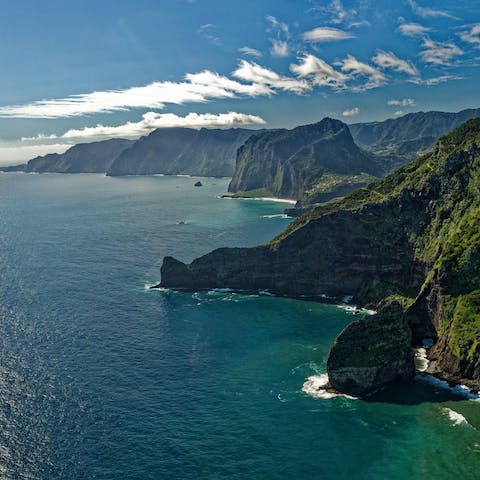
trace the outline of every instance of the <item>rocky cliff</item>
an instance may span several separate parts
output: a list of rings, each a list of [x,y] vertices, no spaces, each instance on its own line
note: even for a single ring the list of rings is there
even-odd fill
[[[135,142],[131,140],[119,139],[111,139],[109,140],[75,145],[62,154],[55,153],[37,157],[29,161],[22,170],[27,172],[76,173],[105,173],[109,168],[112,163],[119,154]]]
[[[347,125],[338,120],[326,118],[316,124],[300,126],[290,130],[285,129],[266,131],[254,135],[238,150],[235,173],[229,186],[229,192],[248,195],[259,191],[262,195],[298,199],[307,199],[311,202],[322,201],[335,196],[343,195],[371,181],[374,175],[380,174],[381,169],[373,157],[359,149],[353,140]]]
[[[314,208],[294,221],[285,232],[266,245],[253,248],[225,248],[216,250],[187,265],[168,256],[163,260],[161,285],[165,287],[193,289],[206,289],[220,287],[249,290],[268,289],[275,294],[299,297],[352,295],[355,303],[380,307],[394,298],[401,304],[414,343],[428,336],[437,341],[431,352],[431,369],[441,376],[463,382],[476,388],[480,387],[480,189],[480,119],[474,119],[439,140],[434,150],[383,179],[362,188],[342,199],[337,199]],[[345,336],[353,348],[369,334],[370,327],[366,325]],[[397,362],[390,363],[390,379],[396,379]],[[366,392],[383,385],[379,383],[364,385]],[[392,337],[390,347],[401,348]],[[356,365],[346,362],[350,370]],[[380,314],[374,322],[382,322]],[[402,371],[409,371],[403,362]]]
[[[119,155],[106,173],[111,176],[159,174],[186,174],[200,176],[230,176],[234,173],[236,150],[255,132],[252,130],[235,128],[231,129],[202,129],[198,130],[187,128],[163,128],[154,131],[146,137],[142,137],[129,148]]]

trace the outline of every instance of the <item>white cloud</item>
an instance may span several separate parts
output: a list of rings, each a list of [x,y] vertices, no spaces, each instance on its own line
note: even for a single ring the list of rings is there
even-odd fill
[[[475,45],[478,48],[480,48],[480,24],[476,23],[478,24],[471,25],[468,30],[463,31],[460,35],[461,40],[462,40],[467,43]]]
[[[413,99],[409,98],[405,98],[400,100],[394,99],[386,101],[388,105],[393,106],[412,107],[416,105],[415,101]]]
[[[290,67],[291,71],[301,78],[309,78],[314,85],[323,86],[328,86],[337,89],[344,88],[348,80],[348,76],[343,73],[336,70],[330,65],[323,60],[313,55],[309,54],[300,59],[300,64],[292,64]]]
[[[259,65],[253,62],[242,60],[238,68],[233,72],[233,76],[242,80],[267,88],[272,88],[271,92],[274,92],[273,87],[274,88],[298,94],[302,94],[312,89],[307,81],[290,77],[280,75],[273,71]]]
[[[414,13],[424,18],[433,17],[443,17],[447,18],[456,19],[456,17],[446,11],[433,9],[428,7],[422,7],[417,3],[413,0],[407,0]]]
[[[279,21],[273,16],[269,15],[265,18],[270,24],[271,29],[278,30],[282,31],[284,34],[289,35],[289,28],[287,24]]]
[[[395,111],[393,115],[397,117],[400,116],[402,116],[404,113],[404,111],[400,110],[396,111]]]
[[[221,45],[221,40],[217,32],[217,28],[216,25],[208,23],[203,25],[198,29],[198,33],[210,43],[217,46]]]
[[[273,57],[280,57],[278,58],[286,57],[290,55],[290,48],[289,41],[290,37],[289,28],[287,24],[279,21],[273,16],[267,16],[266,19],[270,25],[267,31],[275,36],[269,39],[272,45],[270,52]]]
[[[449,42],[438,42],[428,38],[424,38],[422,46],[423,50],[420,54],[420,56],[424,62],[439,65],[450,65],[452,60],[456,57],[462,55],[464,53],[456,44]]]
[[[361,86],[353,87],[352,90],[360,91],[378,87],[386,83],[386,77],[381,71],[374,67],[358,60],[350,54],[343,61],[338,62],[343,72],[349,72],[353,75],[367,77],[367,83]]]
[[[5,166],[23,163],[37,156],[52,153],[62,153],[74,145],[71,143],[35,144],[36,145],[22,145],[18,142],[6,142],[4,143],[0,143],[0,165]]]
[[[247,84],[236,81],[212,71],[207,70],[194,74],[186,74],[184,82],[154,82],[149,85],[118,90],[98,91],[85,94],[74,95],[64,98],[37,101],[28,104],[7,106],[0,107],[0,117],[29,118],[60,118],[80,116],[99,113],[109,113],[117,111],[125,111],[137,108],[162,109],[168,104],[204,103],[214,99],[232,99],[242,96],[272,95],[275,88],[300,93],[310,89],[307,83],[296,79],[279,75],[272,71],[252,63],[241,60],[235,76],[252,83]]]
[[[286,41],[274,39],[272,41],[272,46],[270,50],[270,52],[273,57],[277,57],[281,58],[284,57],[288,57],[290,54],[290,49],[287,41]]]
[[[342,115],[346,117],[349,117],[356,116],[360,113],[360,109],[357,107],[353,107],[355,108],[348,109],[342,112]]]
[[[398,29],[401,34],[405,36],[410,37],[425,36],[431,29],[424,26],[420,24],[411,22],[413,23],[404,23],[399,26]]]
[[[258,116],[234,112],[230,112],[221,114],[206,114],[190,113],[183,117],[177,115],[172,113],[162,114],[154,112],[147,112],[142,116],[142,120],[138,122],[130,122],[117,126],[111,126],[97,125],[93,127],[87,127],[80,129],[72,129],[60,135],[48,135],[40,134],[34,137],[21,138],[23,142],[29,142],[53,140],[67,140],[76,141],[88,139],[93,140],[97,140],[109,138],[136,138],[145,135],[158,128],[170,128],[174,127],[195,128],[229,128],[253,125],[263,125],[267,122]]]
[[[247,55],[259,58],[263,56],[262,52],[259,51],[259,50],[246,46],[239,48],[238,51],[245,55]]]
[[[418,75],[417,69],[409,62],[399,58],[392,52],[378,51],[376,55],[371,60],[378,66],[383,69],[389,68],[399,72],[405,73],[411,75]]]
[[[343,40],[354,38],[354,35],[339,29],[331,27],[319,27],[312,30],[308,31],[303,34],[303,39],[310,42],[327,42]]]
[[[350,20],[357,15],[357,11],[354,9],[346,9],[341,1],[342,0],[333,0],[327,6],[317,7],[313,9],[321,12],[329,17],[329,22],[336,24],[340,24]]]
[[[455,80],[461,80],[463,77],[455,75],[440,75],[442,76],[433,77],[425,79],[419,78],[414,78],[409,80],[409,82],[420,85],[425,85],[430,86],[439,84],[444,83],[448,81]]]

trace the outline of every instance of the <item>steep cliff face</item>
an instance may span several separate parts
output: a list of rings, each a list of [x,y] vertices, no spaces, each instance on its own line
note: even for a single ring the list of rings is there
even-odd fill
[[[186,128],[165,128],[156,130],[149,135],[141,138],[114,161],[107,173],[111,176],[130,175],[163,174],[185,174],[201,176],[231,176],[234,170],[236,151],[255,131],[244,129],[205,129],[197,130]]]
[[[380,169],[374,159],[356,146],[352,138],[347,125],[337,120],[326,118],[316,124],[302,126],[289,130],[279,130],[267,131],[254,135],[238,150],[235,173],[229,186],[229,192],[249,192],[261,189],[267,194],[280,197],[299,199],[306,197],[326,198],[329,193],[335,193],[331,197],[336,196],[335,190],[351,191],[361,185],[370,182]]]
[[[480,387],[480,317],[479,306],[480,276],[480,133],[480,119],[474,119],[438,141],[434,150],[385,178],[340,199],[316,207],[293,222],[286,231],[267,245],[248,249],[219,249],[187,265],[168,257],[163,262],[161,284],[166,287],[196,289],[223,287],[252,290],[267,289],[277,294],[292,296],[314,296],[323,294],[333,297],[350,294],[359,305],[380,305],[387,298],[400,298],[415,342],[428,335],[438,341],[432,352],[432,369],[438,374],[461,381],[476,387]]]
[[[360,147],[372,152],[388,154],[400,157],[393,161],[392,166],[397,167],[402,164],[402,159],[414,160],[420,153],[431,149],[439,137],[457,128],[463,123],[480,115],[480,109],[468,109],[454,113],[433,111],[427,112],[417,112],[404,115],[398,118],[385,120],[381,122],[360,123],[348,125],[355,141]]]
[[[116,157],[123,151],[135,142],[131,140],[117,139],[75,145],[62,154],[50,154],[32,159],[25,166],[24,171],[42,173],[42,172],[61,173],[105,173],[108,169]]]
[[[378,314],[366,317],[347,326],[337,338],[331,350],[327,363],[330,385],[336,390],[356,396],[362,396],[370,394],[392,382],[407,381],[413,377],[415,372],[411,333],[402,307],[399,302],[393,301],[382,309]]]

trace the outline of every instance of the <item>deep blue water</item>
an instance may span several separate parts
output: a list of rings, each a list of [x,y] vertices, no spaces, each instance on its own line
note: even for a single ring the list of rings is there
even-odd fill
[[[196,294],[150,291],[145,287],[159,280],[159,267],[164,254],[189,260],[216,247],[254,245],[268,240],[287,226],[289,219],[268,216],[280,214],[286,205],[272,202],[224,200],[215,197],[225,191],[228,180],[202,179],[204,187],[194,188],[192,178],[176,177],[107,178],[100,175],[40,175],[0,174],[0,478],[14,479],[414,479],[478,478],[480,466],[480,402],[458,398],[441,388],[417,382],[370,402],[345,398],[313,399],[301,390],[306,378],[325,371],[325,362],[332,340],[353,317],[336,306],[284,299],[211,292]]]

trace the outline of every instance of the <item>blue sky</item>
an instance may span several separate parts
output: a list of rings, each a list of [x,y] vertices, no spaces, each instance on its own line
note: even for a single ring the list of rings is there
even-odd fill
[[[14,163],[48,152],[66,150],[71,144],[114,137],[139,137],[160,126],[222,127],[288,127],[317,121],[328,115],[350,122],[379,120],[421,110],[457,111],[468,107],[479,107],[480,5],[473,1],[379,0],[259,0],[253,1],[207,0],[63,1],[5,0],[0,3],[0,54],[2,69],[0,79],[0,164]]]

